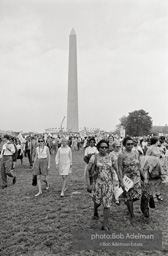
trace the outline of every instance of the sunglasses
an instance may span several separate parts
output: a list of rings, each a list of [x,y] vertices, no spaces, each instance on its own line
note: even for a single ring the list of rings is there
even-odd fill
[[[43,140],[39,140],[38,142],[45,142]]]
[[[106,146],[102,147],[99,148],[103,149],[108,149],[108,147],[104,147]]]
[[[120,148],[120,146],[116,146],[116,148]]]
[[[133,145],[133,143],[128,143],[125,145],[129,146]]]

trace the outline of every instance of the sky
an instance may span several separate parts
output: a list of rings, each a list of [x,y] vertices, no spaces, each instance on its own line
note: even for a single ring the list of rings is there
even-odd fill
[[[127,116],[131,111],[143,109],[152,117],[153,125],[168,125],[168,0],[162,0],[0,0],[0,124],[0,129],[5,130],[42,132],[47,128],[56,128],[60,126],[65,115],[63,126],[66,130],[67,122],[68,61],[69,55],[69,36],[73,27],[76,33],[77,41],[79,128],[98,128],[108,131],[114,131],[122,116]]]

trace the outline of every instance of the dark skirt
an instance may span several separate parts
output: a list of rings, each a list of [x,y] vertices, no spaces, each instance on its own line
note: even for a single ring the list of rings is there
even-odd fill
[[[21,154],[21,149],[18,150],[17,159],[18,159],[22,160],[23,158],[23,154]]]

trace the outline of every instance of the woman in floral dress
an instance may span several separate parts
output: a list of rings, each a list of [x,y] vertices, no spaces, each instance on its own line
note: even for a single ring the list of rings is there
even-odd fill
[[[123,183],[123,178],[125,174],[129,179],[133,180],[133,187],[128,190],[128,192],[125,191],[126,202],[127,207],[130,214],[130,220],[132,224],[132,222],[134,218],[133,209],[133,202],[141,198],[141,174],[144,179],[144,182],[147,182],[144,176],[143,172],[140,167],[139,154],[138,156],[137,152],[132,150],[133,148],[133,142],[132,138],[127,136],[128,137],[125,137],[123,141],[123,146],[126,148],[119,154],[118,161],[118,165],[119,177],[120,183],[124,190],[125,190],[125,187]]]
[[[94,204],[94,214],[93,219],[97,219],[99,218],[98,213],[98,207],[102,204],[104,208],[103,212],[104,218],[102,230],[108,230],[108,221],[110,213],[110,208],[112,204],[113,194],[114,194],[113,183],[113,172],[112,165],[115,170],[117,168],[116,167],[112,162],[111,158],[107,152],[108,150],[108,142],[104,140],[98,141],[97,148],[99,152],[99,153],[91,157],[91,158],[88,165],[86,175],[87,180],[88,190],[92,191],[92,196]],[[89,176],[90,175],[90,171],[93,167],[93,164],[95,168],[94,179],[93,183],[92,188],[91,188]]]

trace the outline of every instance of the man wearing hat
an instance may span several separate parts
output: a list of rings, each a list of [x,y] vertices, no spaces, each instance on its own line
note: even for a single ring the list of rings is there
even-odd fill
[[[3,138],[4,143],[2,148],[1,155],[0,157],[2,158],[1,165],[1,170],[2,188],[8,187],[7,186],[7,176],[12,177],[13,179],[13,184],[17,183],[16,182],[16,178],[11,171],[13,163],[13,157],[12,157],[15,152],[15,148],[13,144],[13,143],[10,142],[10,136],[6,134]]]

